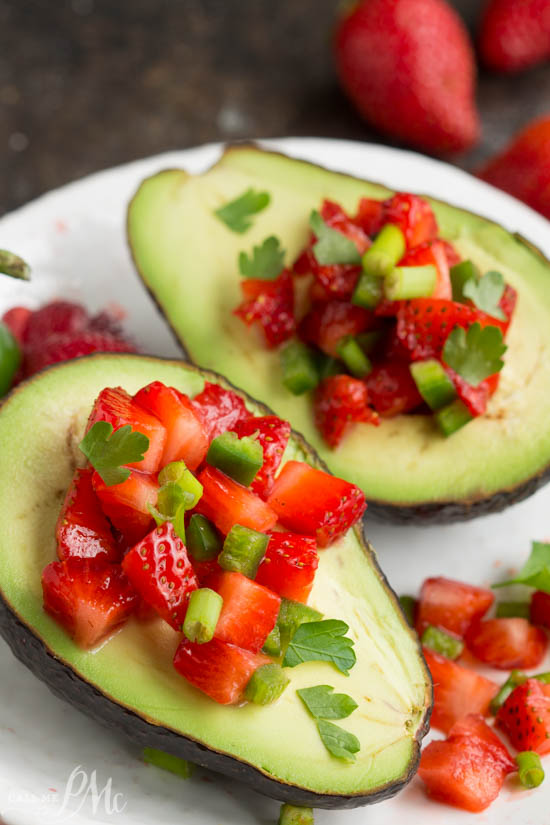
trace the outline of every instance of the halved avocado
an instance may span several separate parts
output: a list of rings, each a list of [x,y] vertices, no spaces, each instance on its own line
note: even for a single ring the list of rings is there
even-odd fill
[[[130,355],[97,355],[54,367],[18,387],[0,409],[0,442],[2,446],[0,481],[0,631],[18,657],[57,694],[97,720],[124,733],[142,745],[161,749],[248,783],[258,791],[283,801],[329,808],[360,806],[390,797],[408,782],[415,772],[431,704],[431,682],[414,633],[408,627],[395,596],[376,563],[374,553],[357,528],[322,553],[310,603],[325,614],[348,622],[358,661],[347,678],[326,663],[306,663],[288,671],[291,683],[279,701],[270,706],[227,707],[218,705],[187,683],[173,668],[172,660],[180,636],[161,620],[145,624],[131,619],[118,634],[94,652],[82,651],[42,609],[41,569],[55,558],[55,522],[79,455],[78,444],[94,399],[103,387],[120,385],[132,392],[157,379],[193,396],[202,389],[204,378],[228,386],[228,381],[184,363]],[[362,747],[353,765],[330,756],[296,693],[296,688],[327,683],[352,696],[360,706],[342,725],[356,734]],[[284,460],[295,458],[321,466],[321,462],[301,437],[293,432]],[[242,394],[250,410],[263,416],[267,408]]]
[[[294,397],[282,386],[278,353],[266,349],[259,337],[231,313],[241,299],[237,261],[239,250],[249,251],[269,235],[279,236],[291,262],[308,241],[308,215],[327,196],[353,212],[360,197],[386,198],[390,192],[384,187],[250,146],[231,147],[213,168],[197,178],[177,170],[162,172],[144,181],[130,205],[128,215],[129,243],[139,274],[190,357],[197,364],[216,369],[289,420],[309,440],[333,472],[363,487],[369,502],[369,513],[396,522],[450,522],[500,510],[529,495],[550,478],[550,264],[535,248],[486,219],[430,198],[443,237],[451,241],[463,257],[472,259],[483,271],[498,269],[519,292],[519,302],[510,330],[499,390],[490,402],[488,412],[447,439],[438,433],[429,415],[410,415],[382,421],[380,428],[360,423],[335,451],[322,442],[313,420],[311,397]],[[213,213],[220,206],[251,187],[271,193],[271,205],[253,218],[253,227],[243,235],[232,233]]]

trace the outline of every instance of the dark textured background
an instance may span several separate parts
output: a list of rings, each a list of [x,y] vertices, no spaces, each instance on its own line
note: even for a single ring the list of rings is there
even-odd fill
[[[359,119],[338,89],[331,60],[330,35],[339,4],[338,0],[0,0],[0,215],[51,188],[95,170],[168,149],[181,148],[211,140],[284,135],[313,135],[384,141]],[[484,128],[483,141],[472,154],[454,160],[469,169],[502,145],[517,128],[537,114],[550,110],[550,69],[549,65],[522,75],[504,78],[481,73],[478,97]],[[454,0],[472,28],[482,0]]]

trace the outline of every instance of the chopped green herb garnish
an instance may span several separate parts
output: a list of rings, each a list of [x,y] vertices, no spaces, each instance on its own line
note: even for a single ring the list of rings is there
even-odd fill
[[[462,378],[473,386],[477,385],[486,378],[500,371],[504,363],[501,358],[507,348],[503,341],[502,331],[497,326],[487,326],[483,328],[476,322],[466,331],[461,327],[456,327],[452,330],[445,343],[443,350],[443,358],[446,364],[458,373]]]
[[[252,225],[251,217],[266,208],[270,202],[270,196],[268,192],[260,192],[250,188],[243,193],[243,194],[213,212],[230,229],[239,234],[245,233]]]
[[[360,743],[356,736],[329,721],[323,720],[318,720],[317,725],[319,733],[324,744],[328,751],[334,756],[345,761],[351,762],[355,761],[355,755],[360,749]]]
[[[354,699],[346,694],[338,693],[334,693],[334,688],[328,685],[320,685],[312,687],[300,689],[296,691],[302,701],[305,705],[312,716],[317,719],[342,719],[348,717],[358,706]]]
[[[345,635],[349,631],[349,627],[344,621],[330,619],[321,621],[308,622],[299,626],[291,639],[283,661],[284,666],[293,667],[307,661],[326,661],[332,664],[345,675],[349,675],[349,670],[356,662],[356,656],[353,649],[354,641]]]
[[[273,280],[280,274],[284,267],[285,250],[281,248],[278,237],[270,236],[264,240],[260,246],[254,246],[250,256],[244,251],[240,252],[238,261],[239,265],[239,271],[243,277],[264,280],[268,281]]]
[[[505,289],[505,282],[501,273],[497,271],[489,271],[478,280],[474,278],[467,280],[463,288],[463,294],[466,298],[470,298],[477,308],[500,320],[506,320],[506,316],[500,307],[499,304]]]
[[[284,803],[281,807],[278,825],[314,825],[314,817],[312,808],[295,806],[290,804]]]
[[[190,778],[195,768],[194,764],[183,759],[153,748],[145,748],[143,751],[143,758],[145,762],[170,772],[184,779]]]
[[[493,585],[494,588],[506,586],[512,584],[522,584],[550,593],[550,544],[541,542],[533,542],[531,553],[526,563],[517,575],[511,579]]]
[[[317,239],[313,249],[316,259],[321,265],[344,264],[353,264],[360,265],[361,257],[354,242],[337,230],[327,225],[318,211],[313,210],[310,216],[310,226]]]
[[[133,431],[129,424],[122,427],[113,432],[113,426],[107,421],[97,421],[90,429],[79,444],[80,449],[90,462],[107,486],[115,485],[123,482],[130,476],[130,471],[125,465],[141,461],[149,446],[149,438],[141,432]]]
[[[452,267],[450,271],[450,275],[452,287],[452,297],[454,301],[462,303],[466,301],[464,294],[464,286],[471,280],[477,282],[480,277],[480,272],[471,260],[464,260]]]
[[[24,280],[29,280],[30,278],[31,268],[21,257],[7,250],[0,249],[0,273],[4,274],[17,279]]]

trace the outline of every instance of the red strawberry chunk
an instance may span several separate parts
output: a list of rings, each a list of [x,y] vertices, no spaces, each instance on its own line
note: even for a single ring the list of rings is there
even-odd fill
[[[442,577],[427,578],[422,586],[418,607],[416,624],[417,632],[421,635],[428,625],[434,625],[445,629],[459,636],[464,636],[472,624],[482,618],[487,612],[493,603],[494,595],[491,590],[474,586],[458,581]]]
[[[424,647],[423,654],[431,673],[434,685],[434,706],[431,719],[432,726],[446,733],[460,719],[468,713],[477,713],[487,717],[489,713],[489,705],[498,690],[498,685],[469,668],[464,667],[457,663]]]
[[[356,486],[302,462],[296,461],[288,461],[275,481],[274,488],[268,502],[279,518],[282,525],[291,530],[304,535],[316,536],[318,545],[322,547],[328,546],[347,532],[362,516],[366,508],[365,494]]]
[[[276,624],[281,602],[280,597],[266,587],[237,572],[224,571],[213,575],[207,582],[207,586],[219,593],[223,599],[223,605],[216,628],[215,637],[224,641],[256,653],[262,648],[269,634]]]
[[[321,207],[320,214],[326,224],[332,228],[337,230],[354,242],[360,254],[363,254],[370,245],[370,239],[368,235],[355,219],[350,218],[338,203],[325,199]]]
[[[505,731],[514,747],[519,751],[532,750],[542,755],[550,752],[550,685],[545,685],[535,679],[528,679],[525,683],[515,688],[498,711],[497,722],[501,728]]]
[[[401,266],[421,266],[430,265],[435,266],[437,273],[437,278],[436,285],[431,297],[441,299],[452,300],[452,289],[450,277],[450,273],[446,250],[444,243],[439,240],[426,242],[409,250],[399,264]]]
[[[25,369],[26,375],[31,375],[44,368],[51,365],[98,352],[135,352],[135,347],[130,343],[110,334],[85,330],[77,334],[53,336],[49,338],[44,346],[27,351],[25,361]]]
[[[342,337],[350,335],[354,336],[378,325],[374,313],[344,301],[333,300],[328,302],[314,304],[302,321],[299,327],[299,336],[306,342],[317,346],[328,355],[337,357],[337,347]]]
[[[360,275],[361,269],[359,266],[339,264],[321,266],[318,263],[312,270],[316,279],[316,284],[322,289],[317,294],[312,291],[311,296],[313,300],[316,294],[322,299],[327,300],[335,299],[346,300],[350,300]]]
[[[57,553],[60,560],[72,557],[92,557],[103,555],[108,561],[115,562],[120,560],[120,552],[99,502],[92,487],[93,469],[80,469],[75,472],[59,515],[56,527]]]
[[[245,650],[216,638],[206,644],[196,644],[183,639],[176,651],[174,662],[175,669],[195,687],[220,704],[238,704],[242,699],[244,689],[257,668],[271,661],[267,656]]]
[[[133,470],[127,480],[119,484],[107,486],[97,472],[92,475],[93,488],[101,503],[102,510],[112,523],[122,535],[125,542],[130,546],[141,540],[152,527],[153,521],[148,505],[156,506],[159,486],[154,476]]]
[[[241,283],[244,300],[233,313],[239,317],[248,325],[258,322],[262,328],[266,342],[269,347],[275,347],[285,341],[294,333],[296,325],[294,315],[294,292],[291,272],[285,269],[275,280],[269,281],[258,279],[244,279]]]
[[[2,317],[2,322],[7,326],[18,343],[20,347],[24,346],[26,331],[30,317],[32,313],[30,309],[20,306],[16,306],[6,311]]]
[[[508,322],[505,329],[507,329],[512,318],[517,301],[518,295],[516,290],[507,283],[499,303],[499,306],[506,316]]]
[[[289,422],[272,415],[260,417],[251,417],[237,423],[234,430],[240,438],[244,436],[256,436],[263,449],[263,465],[256,475],[250,487],[251,490],[262,498],[267,499],[273,487],[275,474],[279,467],[290,436],[291,428]]]
[[[194,570],[200,585],[203,586],[208,579],[215,574],[220,573],[222,569],[216,559],[204,561],[198,561],[191,556],[190,559]]]
[[[539,666],[547,650],[548,642],[546,635],[541,629],[532,625],[525,618],[501,618],[487,620],[472,626],[466,636],[466,642],[469,649],[479,660],[493,667],[506,670],[516,668],[529,668]]]
[[[542,591],[535,591],[531,597],[530,610],[530,618],[532,623],[536,625],[540,625],[550,630],[550,594]]]
[[[227,430],[233,431],[238,423],[253,416],[247,409],[243,400],[236,392],[224,388],[216,384],[205,382],[204,390],[193,399],[193,405],[199,413],[206,428],[209,441]]]
[[[49,339],[55,336],[74,336],[84,332],[88,325],[89,317],[84,307],[78,304],[65,301],[53,301],[31,313],[26,327],[25,338],[26,344],[29,350],[42,350]]]
[[[161,468],[172,461],[183,460],[191,470],[195,470],[205,458],[209,442],[204,424],[189,398],[174,388],[166,386],[159,381],[155,381],[143,388],[133,398],[137,405],[151,414],[162,423],[166,431],[166,440],[160,464]]]
[[[111,564],[102,556],[94,558],[80,558],[74,557],[48,564],[42,574],[42,583],[44,602],[44,609],[60,623],[79,646],[89,648],[96,645],[126,621],[137,605],[138,597],[119,565]]]
[[[467,382],[450,368],[446,366],[446,369],[455,386],[458,396],[463,402],[473,416],[479,416],[485,414],[489,398],[495,393],[499,383],[500,373],[495,374],[480,382],[477,386],[473,386]]]
[[[374,367],[366,379],[369,401],[375,409],[377,413],[386,418],[409,412],[423,404],[423,400],[411,375],[408,365],[397,360],[384,362]]]
[[[122,564],[123,569],[142,599],[154,608],[162,618],[176,630],[181,630],[191,592],[198,588],[198,581],[184,544],[175,533],[171,522],[165,522],[162,526],[156,527],[127,553]]]
[[[316,424],[327,444],[333,448],[337,446],[357,422],[367,422],[375,425],[379,423],[377,414],[368,405],[369,397],[366,385],[363,381],[346,375],[336,375],[323,380],[316,390],[314,400],[314,412]]]
[[[479,716],[470,714],[454,726],[449,733],[448,739],[444,741],[433,741],[423,751],[419,768],[419,775],[425,784],[430,797],[444,803],[473,812],[485,810],[498,795],[502,787],[506,775],[516,770],[516,765],[501,741]]]
[[[372,239],[380,230],[384,219],[384,202],[367,198],[363,198],[359,200],[358,210],[354,218],[354,222]]]
[[[312,588],[318,564],[318,556],[315,538],[288,532],[270,532],[270,539],[265,556],[258,570],[255,581],[283,597],[290,600],[306,603]]]
[[[271,507],[252,491],[227,476],[216,468],[208,466],[198,475],[199,480],[203,486],[203,494],[197,506],[196,510],[210,519],[225,536],[236,523],[261,532],[265,532],[273,527],[277,520],[277,516]]]
[[[133,431],[137,431],[147,436],[149,440],[149,446],[142,461],[127,465],[146,472],[154,473],[159,470],[166,442],[166,429],[158,419],[140,407],[124,389],[119,388],[107,388],[101,391],[95,402],[88,423],[88,430],[98,421],[106,421],[110,423],[115,431],[126,425],[130,425]]]
[[[384,222],[391,223],[399,227],[405,236],[407,249],[411,249],[425,243],[436,239],[438,232],[438,226],[431,207],[427,201],[418,196],[405,193],[398,193],[384,203]]]

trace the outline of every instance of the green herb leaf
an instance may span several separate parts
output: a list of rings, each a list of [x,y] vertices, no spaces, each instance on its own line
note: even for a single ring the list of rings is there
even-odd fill
[[[113,426],[107,421],[98,421],[91,428],[84,437],[79,446],[81,450],[108,487],[124,482],[129,476],[131,471],[124,465],[142,460],[149,446],[149,438],[140,432],[133,431],[129,424],[113,432]]]
[[[318,211],[313,210],[310,216],[310,225],[317,239],[313,249],[317,260],[321,265],[344,264],[361,264],[361,257],[355,243],[337,230],[327,225]]]
[[[499,302],[505,290],[505,282],[501,273],[497,271],[489,271],[477,281],[473,278],[467,281],[463,288],[463,295],[471,299],[477,308],[496,318],[502,320],[506,320],[506,316],[500,307]]]
[[[517,576],[507,581],[498,583],[493,585],[494,588],[506,586],[512,584],[524,584],[545,592],[550,593],[550,543],[533,542],[531,553],[527,561]]]
[[[268,192],[259,192],[250,188],[234,200],[227,203],[222,207],[216,210],[214,214],[230,229],[235,232],[241,234],[245,233],[252,225],[251,216],[258,213],[268,206],[270,202],[270,196]]]
[[[360,749],[360,743],[356,736],[334,724],[328,721],[322,720],[318,720],[317,725],[322,741],[329,752],[334,756],[340,759],[350,762],[355,761],[355,755]]]
[[[348,717],[358,706],[353,698],[345,694],[333,693],[334,688],[327,685],[319,685],[314,687],[299,689],[297,693],[302,701],[305,705],[312,716],[317,719],[342,719]]]
[[[494,326],[487,326],[483,328],[476,322],[466,331],[461,327],[457,326],[452,330],[445,343],[443,350],[443,361],[472,386],[476,386],[486,378],[500,371],[504,363],[501,358],[507,348],[504,343],[501,328]]]
[[[284,267],[284,262],[285,250],[281,248],[278,237],[270,236],[264,240],[260,246],[254,246],[251,257],[244,251],[241,252],[238,260],[240,272],[244,277],[265,280],[274,280],[281,272]]]
[[[17,279],[26,280],[30,280],[30,276],[31,268],[21,257],[7,250],[0,249],[0,273],[4,274]]]
[[[324,621],[308,622],[299,626],[291,639],[283,662],[283,666],[293,667],[307,661],[326,661],[332,663],[345,675],[349,675],[349,669],[356,663],[356,656],[353,647],[354,641],[344,635],[350,629],[345,622],[338,620],[322,620]]]

